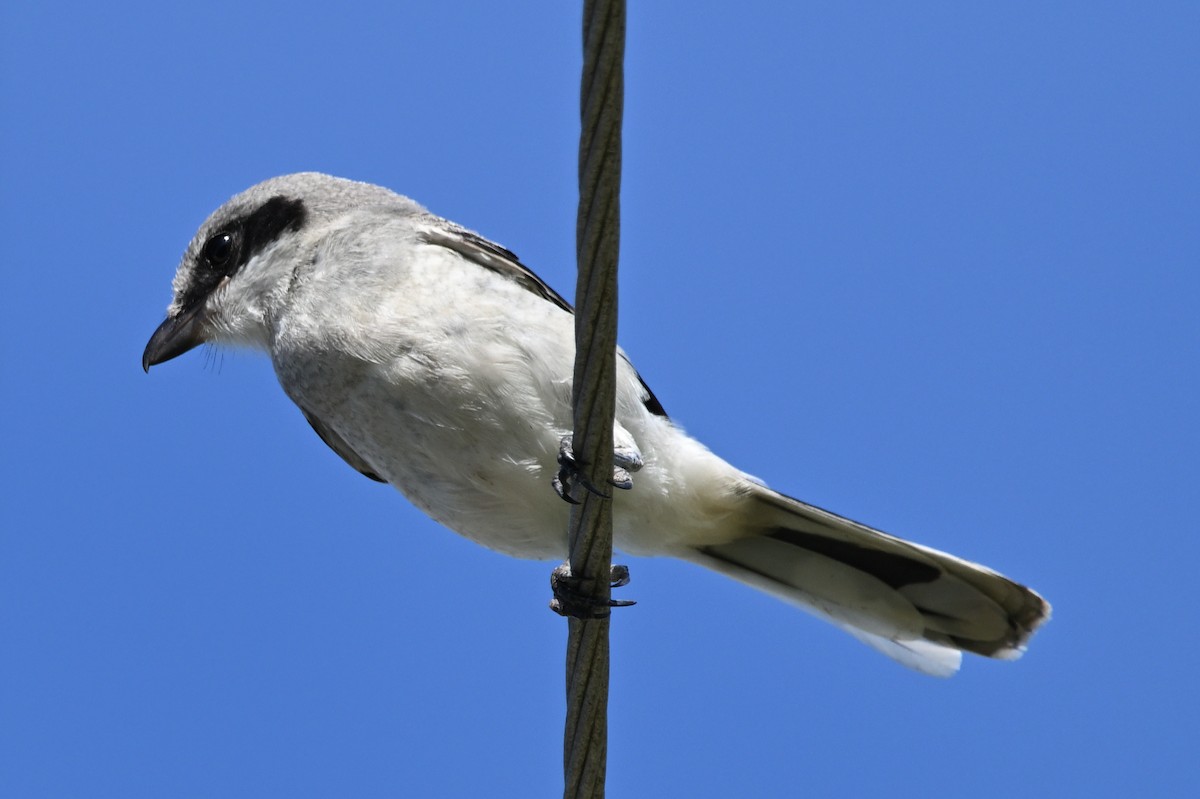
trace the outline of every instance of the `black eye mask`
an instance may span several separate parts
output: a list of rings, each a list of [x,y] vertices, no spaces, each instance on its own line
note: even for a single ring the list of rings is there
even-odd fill
[[[249,213],[230,222],[209,237],[202,249],[193,279],[181,299],[181,306],[186,310],[200,303],[227,277],[231,277],[254,257],[276,241],[283,232],[303,228],[307,214],[303,201],[277,195]]]

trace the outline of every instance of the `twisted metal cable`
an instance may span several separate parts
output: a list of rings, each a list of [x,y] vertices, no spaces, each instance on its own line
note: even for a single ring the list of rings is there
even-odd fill
[[[625,24],[625,0],[585,0],[583,18],[584,57],[581,84],[581,129],[579,155],[579,207],[577,219],[576,356],[573,379],[573,448],[583,476],[592,486],[607,486],[612,476],[613,429],[616,372],[617,276]],[[569,618],[567,658],[567,714],[564,739],[564,799],[597,799],[604,796],[607,750],[607,707],[609,672],[609,617],[587,619]],[[586,490],[572,507],[569,531],[569,564],[572,575],[597,604],[609,601],[612,546],[611,499]]]

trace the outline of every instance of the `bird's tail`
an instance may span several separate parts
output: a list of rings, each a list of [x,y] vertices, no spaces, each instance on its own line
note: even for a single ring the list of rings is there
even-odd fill
[[[1030,636],[1050,615],[1050,605],[1035,592],[984,567],[926,547],[910,543],[760,486],[750,496],[749,533],[729,543],[696,548],[685,555],[688,559],[795,604],[839,626],[866,643],[907,666],[935,676],[950,676],[958,670],[963,651],[1006,660],[1020,657]]]

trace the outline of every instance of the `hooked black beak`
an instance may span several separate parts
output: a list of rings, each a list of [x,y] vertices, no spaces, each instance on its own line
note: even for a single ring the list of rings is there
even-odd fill
[[[183,354],[205,342],[204,333],[205,317],[202,304],[198,304],[174,316],[166,318],[152,335],[143,353],[142,363],[144,371],[148,372],[150,367],[172,359]]]

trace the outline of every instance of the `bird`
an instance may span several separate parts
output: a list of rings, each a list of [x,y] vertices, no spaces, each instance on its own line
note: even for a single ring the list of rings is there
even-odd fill
[[[573,307],[510,251],[384,187],[307,171],[268,179],[232,197],[205,220],[186,248],[174,277],[172,301],[142,354],[144,371],[207,343],[267,352],[283,389],[327,446],[366,478],[390,484],[436,521],[480,545],[520,558],[563,560],[567,545],[563,457],[569,458],[574,340]],[[612,498],[614,547],[632,556],[673,556],[740,581],[827,620],[905,666],[942,678],[959,671],[963,652],[1009,660],[1019,657],[1052,608],[1037,592],[981,565],[893,536],[774,490],[714,454],[673,420],[622,351],[618,349],[613,465]]]

